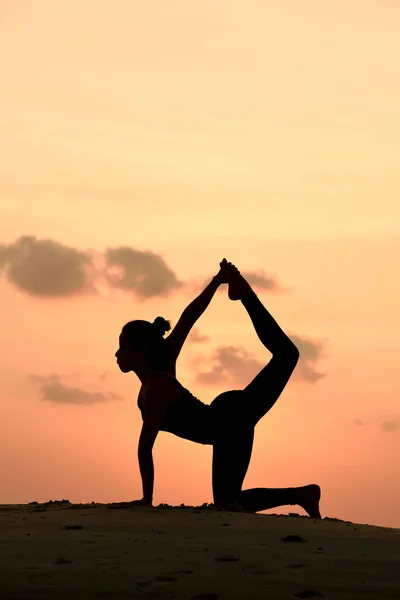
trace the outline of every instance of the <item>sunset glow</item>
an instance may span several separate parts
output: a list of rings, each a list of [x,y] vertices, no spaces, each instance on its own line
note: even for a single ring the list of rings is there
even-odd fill
[[[136,447],[142,419],[136,404],[139,382],[134,374],[120,374],[114,357],[121,328],[127,320],[166,317],[173,327],[183,310],[216,274],[223,256],[238,266],[282,328],[300,342],[301,361],[277,404],[257,426],[253,456],[244,487],[286,487],[318,482],[322,489],[322,515],[400,528],[400,410],[399,406],[400,300],[400,8],[396,2],[313,0],[188,2],[184,0],[72,0],[65,2],[20,0],[1,3],[0,204],[0,292],[1,296],[0,425],[1,481],[0,504],[68,498],[72,502],[110,502],[140,498],[141,486]],[[222,285],[185,345],[177,366],[177,377],[195,396],[208,403],[223,390],[243,388],[271,357],[259,341],[241,302],[230,302]],[[154,503],[191,504],[211,502],[211,449],[161,432],[154,447],[155,483]],[[141,268],[141,283],[118,286],[118,277]],[[129,248],[118,264],[111,265],[112,249]],[[224,369],[221,378],[203,377],[217,366]]]

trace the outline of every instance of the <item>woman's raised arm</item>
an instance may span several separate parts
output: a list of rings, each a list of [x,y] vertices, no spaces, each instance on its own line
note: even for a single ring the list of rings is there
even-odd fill
[[[171,360],[175,363],[179,355],[184,343],[192,328],[196,322],[204,312],[209,305],[216,291],[221,283],[226,283],[225,276],[221,269],[217,275],[213,277],[209,284],[205,288],[184,310],[175,327],[165,340]]]

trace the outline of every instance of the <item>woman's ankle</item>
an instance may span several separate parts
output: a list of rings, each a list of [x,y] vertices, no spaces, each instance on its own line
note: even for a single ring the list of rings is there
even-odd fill
[[[244,306],[246,307],[246,304],[250,302],[251,303],[255,301],[253,300],[258,300],[258,298],[255,292],[251,287],[240,299]]]

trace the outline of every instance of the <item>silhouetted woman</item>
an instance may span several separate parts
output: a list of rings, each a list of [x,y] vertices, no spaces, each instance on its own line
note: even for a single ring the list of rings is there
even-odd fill
[[[152,449],[159,431],[166,431],[188,440],[213,446],[212,481],[214,504],[220,508],[234,510],[261,511],[284,505],[300,505],[311,517],[319,518],[320,487],[316,484],[293,488],[257,488],[241,490],[251,457],[255,426],[276,402],[287,383],[298,361],[299,351],[290,339],[281,329],[235,266],[223,259],[219,273],[205,291],[183,313],[175,328],[167,338],[162,337],[171,325],[160,316],[152,323],[138,320],[127,323],[120,334],[119,347],[115,355],[121,372],[135,372],[142,384],[137,403],[142,413],[143,424],[139,440],[138,456],[143,488],[143,499],[130,503],[136,505],[152,505],[154,476]],[[208,405],[195,398],[175,377],[177,357],[192,326],[208,305],[217,287],[226,281],[229,285],[228,295],[231,300],[241,300],[250,317],[260,341],[272,353],[272,359],[243,390],[234,390],[222,393]]]

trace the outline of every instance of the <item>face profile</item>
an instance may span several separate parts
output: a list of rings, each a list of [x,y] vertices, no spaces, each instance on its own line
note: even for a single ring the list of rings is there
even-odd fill
[[[146,346],[143,346],[142,348],[135,350],[130,343],[126,335],[122,332],[119,337],[119,347],[115,354],[117,361],[118,366],[123,373],[127,373],[135,370],[138,364],[142,363],[145,356]]]

